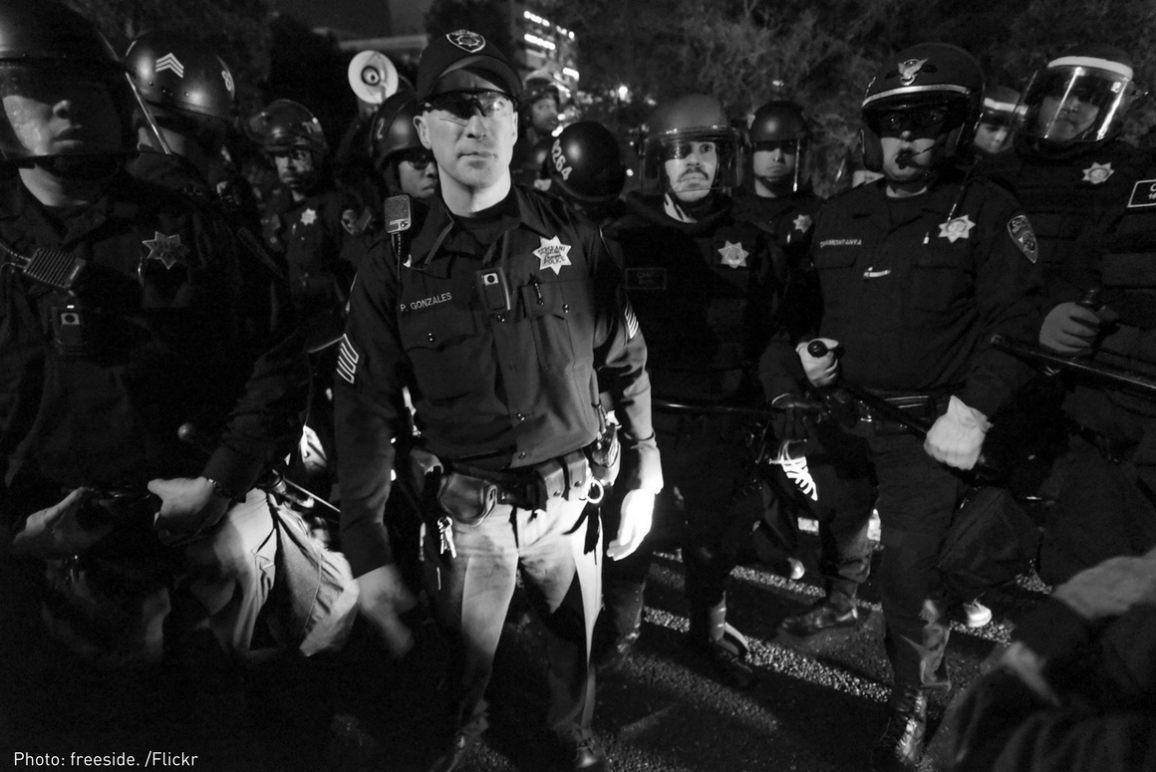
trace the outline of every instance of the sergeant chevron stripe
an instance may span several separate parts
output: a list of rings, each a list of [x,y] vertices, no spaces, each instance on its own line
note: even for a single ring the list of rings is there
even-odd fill
[[[350,384],[354,384],[358,362],[359,362],[360,356],[349,340],[347,335],[343,335],[340,346],[337,364],[337,374]]]
[[[183,78],[185,69],[183,65],[173,53],[169,53],[164,56],[156,60],[155,69],[157,73],[167,70],[173,71],[179,78]]]

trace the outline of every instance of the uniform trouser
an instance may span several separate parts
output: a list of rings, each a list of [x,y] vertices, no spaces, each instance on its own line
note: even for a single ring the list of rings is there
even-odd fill
[[[456,729],[485,723],[485,692],[489,682],[506,612],[514,592],[517,575],[521,570],[527,598],[542,620],[547,633],[549,704],[546,717],[549,728],[562,738],[590,727],[594,706],[594,670],[588,666],[592,632],[599,608],[601,588],[600,543],[588,546],[588,528],[597,526],[582,517],[586,499],[552,499],[544,510],[527,510],[500,503],[478,525],[452,524],[456,556],[440,555],[436,529],[432,529],[425,544],[427,589],[435,599],[438,619],[454,639],[455,713]]]
[[[950,525],[955,508],[965,489],[964,481],[947,467],[930,458],[923,448],[923,439],[910,433],[877,434],[873,424],[863,423],[852,434],[864,441],[845,443],[841,448],[848,469],[859,469],[861,473],[873,472],[878,488],[877,506],[881,520],[883,553],[880,568],[882,606],[886,624],[885,646],[897,683],[928,687],[946,685],[944,655],[950,629],[944,616],[946,590],[938,568],[938,552]],[[836,520],[846,512],[870,512],[870,489],[857,474],[845,478],[835,477],[827,484],[848,509],[834,514]]]
[[[752,481],[751,454],[743,443],[744,419],[729,416],[656,414],[653,420],[662,461],[665,487],[656,500],[654,529],[635,556],[607,563],[607,609],[619,634],[627,633],[642,610],[642,590],[656,539],[668,534],[678,534],[686,573],[685,590],[691,609],[691,635],[708,635],[707,627],[718,621],[725,606],[726,581],[735,564],[735,556],[723,547],[728,533],[745,514],[758,518],[761,493],[754,485],[744,497],[745,483]],[[611,509],[621,497],[613,496],[610,505]],[[611,514],[607,521],[614,523],[617,518]]]

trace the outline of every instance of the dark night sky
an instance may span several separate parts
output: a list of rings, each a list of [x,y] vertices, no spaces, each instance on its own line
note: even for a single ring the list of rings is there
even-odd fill
[[[389,21],[389,3],[385,0],[274,0],[275,7],[312,27],[321,26],[333,27],[358,33],[367,37],[382,36],[388,33]]]

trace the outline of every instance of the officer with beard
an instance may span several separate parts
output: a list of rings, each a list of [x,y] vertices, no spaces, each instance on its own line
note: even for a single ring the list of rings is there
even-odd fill
[[[785,359],[793,357],[780,321],[779,305],[785,281],[785,260],[762,229],[737,218],[729,191],[738,184],[740,140],[717,99],[696,93],[661,104],[650,118],[642,159],[642,192],[627,198],[629,214],[605,230],[623,259],[627,290],[649,339],[649,369],[656,399],[703,406],[692,413],[655,413],[655,425],[668,487],[656,506],[660,529],[680,531],[691,612],[688,643],[724,682],[743,689],[754,682],[744,637],[727,622],[726,583],[737,558],[722,548],[730,528],[742,528],[761,505],[760,491],[750,489],[750,457],[743,441],[744,420],[711,407],[758,405],[761,401],[753,375],[759,358],[772,339],[778,341],[778,354]],[[645,545],[641,554],[608,570],[604,612],[612,634],[605,637],[598,659],[612,668],[626,656],[639,636],[645,580],[653,545]]]
[[[1033,373],[1031,367],[989,346],[992,332],[1021,338],[1035,329],[1039,322],[1037,251],[1029,222],[1012,199],[990,182],[965,180],[952,163],[956,154],[969,148],[983,90],[983,74],[970,54],[947,44],[921,44],[888,58],[869,85],[862,105],[864,154],[869,168],[881,169],[885,178],[835,197],[824,207],[816,225],[812,253],[822,292],[821,347],[800,343],[798,357],[810,387],[821,390],[845,379],[932,423],[926,440],[859,404],[859,422],[826,426],[846,473],[828,481],[826,491],[842,508],[834,515],[847,537],[837,548],[848,561],[866,554],[865,525],[877,496],[884,550],[880,576],[886,629],[885,646],[895,676],[886,729],[871,753],[873,769],[915,769],[922,754],[928,690],[948,687],[945,651],[948,635],[945,589],[937,567],[937,554],[966,485],[962,473],[975,467],[992,416]],[[811,612],[815,629],[855,615],[853,603],[833,592]],[[785,373],[781,362],[765,357],[762,370],[768,398],[785,399],[774,391]]]

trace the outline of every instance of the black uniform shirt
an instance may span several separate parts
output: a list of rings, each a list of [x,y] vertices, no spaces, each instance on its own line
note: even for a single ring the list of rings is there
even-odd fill
[[[410,387],[418,425],[428,449],[441,458],[496,470],[531,466],[586,446],[600,433],[599,388],[612,394],[627,449],[640,455],[637,479],[623,481],[629,487],[661,488],[661,474],[651,426],[645,343],[598,231],[572,214],[561,202],[514,187],[493,218],[473,231],[461,226],[436,196],[403,261],[397,261],[386,239],[379,241],[364,262],[354,286],[346,334],[340,350],[335,399],[342,491],[342,543],[357,576],[389,562],[389,547],[382,521],[393,462],[392,439],[405,429],[402,387]]]
[[[993,332],[1032,341],[1040,324],[1038,253],[1029,222],[1016,202],[994,183],[974,180],[961,189],[960,181],[946,182],[913,199],[889,199],[883,179],[832,198],[820,213],[813,242],[813,261],[820,279],[824,308],[819,335],[839,341],[844,350],[840,365],[844,377],[862,387],[885,392],[910,393],[950,390],[968,405],[990,417],[1033,372],[1017,359],[992,348],[987,342]]]
[[[239,492],[251,486],[264,463],[296,434],[308,370],[299,341],[282,330],[270,331],[268,317],[250,316],[245,293],[270,291],[253,284],[224,222],[194,201],[124,175],[107,184],[103,197],[91,206],[54,212],[42,206],[16,178],[0,183],[0,237],[13,250],[28,257],[38,248],[55,248],[88,262],[75,296],[52,290],[7,267],[0,276],[0,459],[8,487],[19,475],[31,485],[141,487],[151,478],[206,475]],[[221,443],[210,459],[177,437],[178,426],[191,420],[203,436]]]

